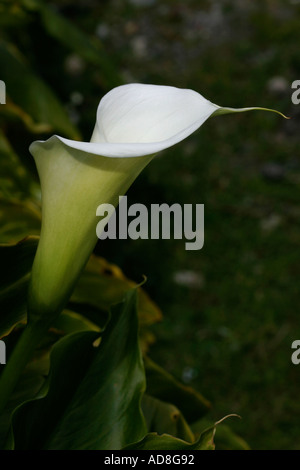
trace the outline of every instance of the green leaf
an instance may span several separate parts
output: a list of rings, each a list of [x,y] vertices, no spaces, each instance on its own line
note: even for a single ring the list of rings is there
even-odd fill
[[[40,198],[40,194],[39,185],[32,180],[32,176],[21,162],[18,156],[15,152],[1,129],[0,130],[0,198],[4,200],[23,201],[29,197],[33,198],[39,202]],[[6,104],[5,107],[0,107],[0,111],[8,106]]]
[[[144,416],[146,420],[148,432],[156,432],[159,434],[169,434],[173,436],[192,443],[195,439],[193,434],[181,412],[173,405],[162,401],[145,394],[142,401],[142,408]]]
[[[13,421],[13,429],[16,449],[119,449],[134,441],[141,439],[145,434],[145,423],[139,406],[145,387],[144,371],[138,343],[136,305],[136,291],[131,291],[126,296],[125,301],[112,309],[111,318],[103,335],[99,346],[94,342],[100,335],[96,332],[81,332],[66,336],[54,345],[51,357],[51,368],[45,397],[25,404],[16,411]]]
[[[25,237],[29,234],[36,235],[40,233],[41,217],[39,185],[33,181],[32,177],[26,168],[21,162],[1,130],[0,131],[0,242],[5,243],[9,243],[16,242]]]
[[[215,432],[215,426],[213,426],[203,432],[199,438],[195,443],[191,444],[186,442],[182,440],[166,434],[160,435],[153,433],[148,434],[145,438],[138,442],[125,447],[123,450],[182,450],[186,451],[199,450],[214,450],[215,446],[213,441]]]
[[[0,243],[15,243],[29,235],[40,235],[41,219],[40,214],[36,206],[29,200],[22,202],[15,200],[5,201],[0,198]]]
[[[245,112],[258,110],[261,111],[265,111],[275,113],[286,119],[290,119],[289,118],[279,111],[273,109],[260,107],[255,107],[235,108],[225,107],[221,107],[215,111],[212,115],[213,116],[223,115],[225,114],[240,113]]]
[[[123,450],[182,450],[186,451],[197,450],[215,450],[215,445],[214,440],[217,429],[228,417],[239,417],[238,415],[232,414],[227,416],[226,416],[214,424],[205,429],[200,433],[198,433],[198,437],[196,441],[191,444],[181,439],[176,438],[167,434],[159,435],[156,433],[148,433],[142,440],[126,446]]]
[[[85,316],[73,311],[69,310],[70,309],[65,309],[52,325],[57,330],[61,331],[64,335],[82,331],[95,331],[100,332],[101,330],[98,325],[88,320]]]
[[[30,236],[16,244],[0,245],[0,256],[1,260],[0,277],[0,286],[2,289],[7,287],[24,277],[30,272],[39,239],[38,237]]]
[[[37,124],[48,125],[48,131],[57,131],[70,138],[75,139],[80,137],[76,128],[72,125],[66,112],[61,104],[50,88],[38,77],[32,72],[21,55],[12,45],[8,45],[1,40],[0,47],[1,79],[5,81],[7,94],[10,100],[27,115],[31,117],[32,121],[24,120],[25,125],[31,122],[31,125]]]
[[[71,301],[75,303],[89,304],[98,308],[104,311],[109,309],[112,305],[122,301],[126,293],[131,289],[136,287],[136,283],[128,279],[123,273],[119,267],[98,256],[92,255],[89,260],[86,267],[79,280],[71,297]],[[153,302],[142,288],[138,287],[138,300],[139,322],[141,327],[148,326],[161,320],[162,316],[161,312],[157,305]]]
[[[46,377],[49,371],[50,357],[49,359],[51,347],[60,337],[59,333],[51,331],[45,337],[36,351],[34,355],[24,370],[16,387],[9,401],[5,410],[0,417],[0,449],[13,447],[13,438],[10,427],[12,413],[15,409],[26,401],[38,397],[41,389],[44,386]],[[16,328],[9,336],[4,339],[7,347],[7,357],[9,357],[12,349],[14,348],[18,341],[22,332],[22,328]]]
[[[226,424],[222,423],[218,425],[215,437],[215,442],[216,450],[250,450],[249,446],[245,440],[237,434]],[[205,419],[197,422],[192,425],[192,429],[196,436],[201,434],[202,430],[212,425],[211,421]]]
[[[27,279],[23,279],[16,283],[15,283],[9,288],[5,290],[0,290],[0,338],[1,338],[9,334],[10,331],[19,323],[24,323],[26,320],[27,309],[26,311],[27,287],[28,284]]]
[[[136,283],[126,278],[120,268],[102,258],[92,255],[85,269],[75,287],[69,305],[70,309],[83,314],[92,321],[102,328],[107,320],[107,312],[112,305],[122,300],[128,291],[136,287]],[[162,314],[158,307],[141,287],[137,287],[138,297],[138,308],[140,344],[143,353],[146,353],[150,345],[154,340],[153,335],[148,326],[161,320]]]
[[[12,328],[19,322],[26,322],[26,307],[27,289],[28,281],[34,256],[36,251],[38,241],[38,237],[29,237],[16,244],[6,245],[0,245],[0,257],[1,261],[0,268],[0,337],[7,335]]]
[[[54,129],[50,124],[42,122],[35,122],[34,118],[20,107],[10,101],[0,108],[0,117],[4,118],[6,124],[10,124],[11,122],[15,123],[19,121],[24,125],[29,132],[34,133],[50,133]]]
[[[39,238],[37,237],[28,237],[16,244],[0,245],[0,257],[1,261],[0,268],[0,337],[7,336],[12,329],[19,323],[26,323],[27,319],[27,303],[28,283],[31,269]],[[82,310],[83,315],[80,315],[81,309],[77,307],[75,312],[70,310],[64,310],[52,326],[64,334],[67,334],[77,331],[84,331],[89,330],[100,331],[99,327],[83,316],[86,311]],[[99,309],[94,315],[98,318],[102,315]],[[107,313],[105,318],[107,322]]]
[[[171,403],[179,408],[189,423],[191,423],[199,419],[207,413],[211,407],[210,403],[201,394],[191,387],[182,384],[162,368],[156,364],[151,359],[147,358],[145,360],[145,365],[147,384],[147,393],[165,402]]]

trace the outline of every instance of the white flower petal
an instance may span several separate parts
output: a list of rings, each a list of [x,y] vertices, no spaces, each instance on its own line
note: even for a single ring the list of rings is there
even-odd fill
[[[215,112],[220,108],[193,90],[156,85],[130,84],[115,88],[105,95],[100,102],[97,113],[97,122],[90,142],[77,142],[58,136],[53,136],[47,141],[50,147],[53,139],[58,139],[66,146],[96,155],[100,155],[108,157],[136,157],[154,154],[178,143],[193,133]],[[36,150],[36,146],[45,145],[46,142],[37,141],[29,148],[32,153]]]

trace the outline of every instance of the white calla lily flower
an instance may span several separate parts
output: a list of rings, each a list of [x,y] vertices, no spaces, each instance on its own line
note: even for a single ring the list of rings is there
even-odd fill
[[[119,201],[119,197],[125,194],[131,184],[156,153],[177,144],[195,131],[212,115],[240,112],[263,108],[246,108],[236,109],[219,107],[206,99],[195,91],[164,86],[132,84],[115,88],[102,98],[98,108],[96,125],[90,142],[78,142],[55,136],[44,142],[40,141],[34,142],[29,148],[35,160],[41,183],[42,197],[42,226],[40,239],[32,270],[29,288],[28,305],[28,323],[0,378],[0,411],[4,409],[24,367],[55,317],[60,313],[67,301],[78,278],[97,242],[96,227],[99,231],[99,222],[96,216],[97,207],[101,204],[112,204],[116,207]],[[103,218],[103,225],[108,222],[108,218]]]
[[[40,240],[32,271],[29,300],[29,320],[46,315],[49,321],[60,312],[68,298],[80,273],[88,259],[97,241],[96,228],[97,223],[96,210],[99,205],[104,203],[118,205],[120,195],[124,195],[134,180],[155,154],[176,144],[192,134],[212,115],[246,111],[259,108],[244,108],[240,109],[224,108],[212,103],[193,90],[164,86],[137,84],[129,84],[115,88],[103,97],[98,107],[96,124],[90,142],[77,142],[56,135],[44,142],[38,141],[31,144],[30,151],[35,160],[41,183],[43,220]]]

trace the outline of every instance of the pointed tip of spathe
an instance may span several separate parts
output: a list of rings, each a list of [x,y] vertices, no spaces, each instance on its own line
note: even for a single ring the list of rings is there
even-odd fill
[[[213,116],[235,113],[239,113],[251,111],[265,111],[275,113],[279,115],[285,119],[292,119],[281,112],[277,110],[269,108],[257,107],[234,108],[224,107],[219,107],[213,114]]]
[[[281,112],[277,110],[266,108],[256,108],[259,110],[267,111],[275,113],[288,120],[292,118],[287,116]]]

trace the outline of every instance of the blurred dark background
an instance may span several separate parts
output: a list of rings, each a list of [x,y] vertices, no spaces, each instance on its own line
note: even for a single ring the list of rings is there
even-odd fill
[[[34,140],[46,138],[54,132],[68,137],[89,140],[94,126],[97,106],[101,97],[116,85],[132,82],[161,84],[194,89],[216,104],[233,107],[258,106],[274,108],[292,118],[286,120],[277,115],[260,111],[212,118],[196,133],[183,142],[159,155],[143,172],[128,191],[128,203],[205,204],[205,245],[201,251],[185,251],[183,240],[99,241],[95,252],[121,267],[127,276],[138,282],[147,275],[146,290],[163,311],[163,321],[152,328],[155,340],[149,351],[151,357],[185,383],[197,388],[213,405],[211,416],[215,421],[230,413],[238,413],[243,420],[231,420],[230,426],[246,440],[253,449],[300,449],[299,367],[291,363],[291,342],[300,338],[299,317],[300,198],[299,194],[300,172],[299,137],[300,108],[291,102],[291,83],[300,77],[300,2],[296,0],[177,1],[139,0],[105,0],[7,1],[0,2],[0,76],[7,84],[8,107],[0,109],[1,130],[28,169],[34,168],[27,146]],[[53,113],[52,119],[42,119],[45,90],[32,83],[32,75],[47,84],[61,104],[71,123],[67,128]],[[22,74],[13,60],[19,60],[24,69]],[[36,124],[50,121],[50,129]],[[75,28],[68,29],[64,19]],[[30,109],[37,100],[36,109]]]

